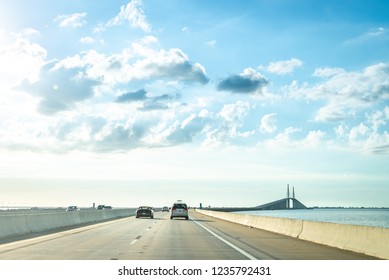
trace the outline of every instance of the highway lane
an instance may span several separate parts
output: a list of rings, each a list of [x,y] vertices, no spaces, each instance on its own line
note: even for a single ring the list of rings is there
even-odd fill
[[[303,260],[316,259],[328,259],[332,260],[341,259],[373,259],[372,257],[328,247],[272,233],[235,224],[213,218],[191,211],[190,220],[180,219],[170,220],[168,212],[155,212],[155,219],[131,217],[88,226],[0,245],[0,259],[16,260],[20,259],[27,260],[114,260],[118,259],[151,260],[173,260],[177,259],[186,260],[203,260],[207,259],[230,260],[259,259],[284,259],[288,260],[299,259]]]

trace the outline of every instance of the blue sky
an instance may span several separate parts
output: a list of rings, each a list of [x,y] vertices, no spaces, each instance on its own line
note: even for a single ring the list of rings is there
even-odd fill
[[[155,0],[111,1],[14,1],[1,1],[0,25],[0,205],[28,205],[65,206],[69,204],[88,206],[94,202],[117,206],[166,205],[177,199],[182,199],[193,205],[234,206],[254,206],[285,197],[286,185],[295,186],[297,197],[308,206],[365,206],[388,207],[389,188],[389,5],[384,1],[243,1],[159,1]]]

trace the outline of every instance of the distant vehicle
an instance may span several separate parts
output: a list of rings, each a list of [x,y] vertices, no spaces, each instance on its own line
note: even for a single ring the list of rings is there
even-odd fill
[[[111,206],[103,205],[98,205],[97,210],[102,210],[107,209],[111,210],[113,208]]]
[[[67,207],[66,211],[77,211],[80,209],[76,206],[71,206]]]
[[[186,219],[187,221],[189,217],[188,214],[188,208],[187,204],[181,201],[174,203],[171,209],[170,215],[170,219],[176,218],[177,217],[181,217]]]
[[[169,212],[169,207],[165,206],[162,208],[162,212]]]
[[[152,220],[154,217],[154,212],[152,207],[146,206],[140,206],[136,211],[136,218],[143,217],[150,217]]]

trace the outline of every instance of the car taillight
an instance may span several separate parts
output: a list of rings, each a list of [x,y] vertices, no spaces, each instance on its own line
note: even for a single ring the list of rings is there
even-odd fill
[[[172,210],[176,210],[176,207],[173,207]]]
[[[185,211],[188,211],[188,208],[184,208]]]

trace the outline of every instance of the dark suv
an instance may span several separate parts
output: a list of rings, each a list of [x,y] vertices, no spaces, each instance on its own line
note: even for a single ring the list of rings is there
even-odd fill
[[[144,217],[150,217],[152,220],[154,217],[154,212],[152,208],[153,207],[144,206],[140,206],[136,211],[135,216],[137,217],[135,218]]]

